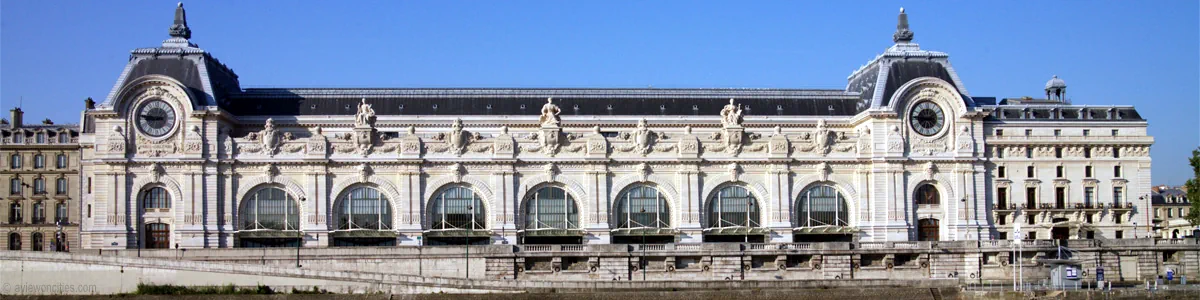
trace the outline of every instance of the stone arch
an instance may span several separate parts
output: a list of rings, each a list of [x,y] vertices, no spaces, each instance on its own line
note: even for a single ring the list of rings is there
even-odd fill
[[[720,174],[715,176],[703,178],[702,181],[703,185],[702,192],[703,197],[701,208],[701,224],[706,221],[708,203],[712,195],[722,187],[731,184],[740,184],[752,192],[758,201],[762,216],[764,224],[767,223],[771,216],[776,213],[773,201],[770,201],[771,194],[763,182],[759,181],[748,181],[744,179],[746,175],[742,175],[738,178],[734,178],[728,174]]]
[[[143,98],[143,94],[155,88],[160,88],[169,95],[171,101],[178,101],[172,104],[178,105],[183,109],[182,113],[190,114],[193,109],[193,99],[197,99],[196,95],[193,95],[183,83],[173,78],[167,76],[151,74],[140,77],[130,81],[121,88],[113,99],[114,102],[109,105],[120,117],[128,119],[130,113],[135,104]]]
[[[938,190],[943,202],[941,205],[943,208],[943,214],[949,205],[945,205],[946,201],[956,201],[963,196],[955,186],[954,181],[949,177],[942,173],[937,173],[931,176],[925,173],[910,173],[905,190],[907,194],[908,202],[913,202],[912,197],[920,185],[925,184],[933,184]]]
[[[431,205],[434,198],[439,192],[450,186],[457,185],[465,186],[473,191],[481,200],[487,222],[486,227],[491,229],[498,220],[494,219],[496,215],[493,210],[496,206],[493,202],[495,197],[490,186],[481,180],[464,176],[461,180],[456,180],[456,176],[440,176],[426,183],[426,187],[420,206],[421,212],[420,216],[422,228],[428,229],[431,225],[427,214],[429,205]]]
[[[239,190],[235,200],[240,204],[241,200],[251,191],[257,189],[260,185],[269,184],[277,184],[282,187],[297,200],[303,199],[307,199],[307,193],[299,183],[289,177],[283,176],[273,176],[261,175],[248,178],[245,180],[239,180]]]
[[[770,195],[765,188],[760,185],[756,186],[748,182],[740,180],[725,180],[721,181],[713,181],[721,183],[706,186],[703,191],[704,197],[700,208],[701,214],[700,223],[706,228],[710,217],[709,209],[710,203],[713,198],[720,189],[729,186],[740,186],[745,188],[753,195],[760,210],[759,215],[759,219],[760,227],[766,227],[768,223],[769,217],[774,211],[767,197]]]
[[[136,120],[131,115],[140,103],[154,99],[159,99],[167,102],[178,109],[178,117],[172,129],[164,136],[155,138],[151,137],[145,137],[153,141],[163,141],[181,139],[187,134],[187,129],[195,122],[189,117],[195,109],[193,99],[199,99],[194,95],[180,82],[176,79],[160,75],[147,75],[130,81],[117,95],[116,102],[112,106],[114,112],[120,117],[124,119],[125,134],[128,139],[138,135]]]
[[[330,188],[332,200],[326,202],[330,205],[326,211],[328,221],[335,218],[334,213],[344,194],[349,191],[350,188],[358,186],[366,186],[378,189],[382,193],[388,198],[388,202],[392,209],[393,227],[395,227],[399,224],[403,224],[401,220],[402,212],[400,203],[401,195],[395,185],[390,181],[385,178],[378,176],[372,174],[368,176],[360,176],[350,175],[338,180]],[[331,228],[337,225],[332,222],[327,222]]]
[[[658,192],[666,198],[668,206],[670,219],[669,225],[673,228],[678,225],[682,215],[681,208],[683,199],[680,196],[674,184],[668,176],[656,174],[652,174],[646,177],[646,180],[642,180],[642,176],[637,174],[623,176],[614,180],[611,190],[613,197],[619,197],[624,191],[637,184],[648,184],[658,189]],[[609,217],[609,223],[613,223],[613,217],[616,211],[615,207],[611,207],[608,211]],[[616,205],[617,201],[615,198],[611,200],[609,205]]]
[[[852,176],[848,175],[833,174],[829,176],[828,180],[824,180],[815,174],[811,174],[798,177],[792,186],[790,193],[789,204],[787,210],[790,222],[795,226],[795,206],[802,192],[812,186],[819,184],[825,184],[833,187],[845,197],[849,220],[848,219],[849,226],[855,226],[860,223],[859,216],[859,210],[860,206],[858,202],[859,198],[857,191],[852,184],[848,184],[845,182],[853,182]]]
[[[291,197],[296,206],[299,219],[297,226],[302,226],[306,221],[306,216],[310,213],[306,205],[301,204],[305,197],[303,191],[298,185],[294,186],[295,183],[289,184],[268,179],[268,181],[254,182],[243,185],[247,188],[239,188],[238,196],[234,201],[235,210],[233,212],[234,228],[237,230],[243,230],[240,226],[240,219],[245,199],[252,191],[256,191],[267,188],[281,188]]]
[[[887,109],[895,112],[903,116],[917,100],[932,100],[955,110],[954,116],[961,117],[968,111],[966,101],[963,97],[953,85],[941,79],[934,77],[921,77],[912,80],[900,86],[889,101]],[[934,94],[922,94],[921,91],[926,89],[932,89],[937,92]]]
[[[140,216],[141,204],[140,194],[145,190],[153,186],[161,186],[165,188],[172,198],[172,209],[181,207],[184,200],[184,195],[180,186],[176,180],[169,176],[163,175],[158,178],[146,177],[138,177],[133,183],[130,190],[135,192],[128,195],[133,198],[132,202],[135,206],[136,211]]]
[[[580,212],[579,222],[582,227],[591,221],[590,216],[591,208],[588,204],[587,198],[581,197],[588,195],[585,188],[578,182],[561,176],[555,176],[552,178],[548,175],[535,175],[527,179],[522,178],[520,187],[518,193],[519,204],[516,210],[518,218],[516,220],[518,224],[523,224],[525,216],[524,211],[528,198],[527,196],[530,191],[546,186],[556,186],[562,188],[573,198]]]

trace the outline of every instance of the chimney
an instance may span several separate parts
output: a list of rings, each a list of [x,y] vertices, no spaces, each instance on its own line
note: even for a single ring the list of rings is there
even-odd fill
[[[12,124],[11,128],[17,128],[23,126],[23,111],[19,108],[13,108],[10,112],[10,117]]]

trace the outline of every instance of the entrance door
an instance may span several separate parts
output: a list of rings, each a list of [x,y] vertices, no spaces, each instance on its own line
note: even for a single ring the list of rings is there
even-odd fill
[[[160,223],[145,224],[145,248],[154,249],[170,249],[169,240],[169,224]]]
[[[935,219],[920,219],[918,222],[918,241],[939,241],[939,220]]]
[[[1065,240],[1069,238],[1069,228],[1067,227],[1056,227],[1051,230],[1052,238],[1052,239],[1059,240]]]

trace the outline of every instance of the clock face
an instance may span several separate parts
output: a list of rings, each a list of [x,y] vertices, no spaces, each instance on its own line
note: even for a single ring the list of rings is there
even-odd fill
[[[152,137],[161,137],[167,135],[175,125],[176,117],[172,106],[161,100],[152,100],[143,104],[137,111],[136,120],[137,126],[143,133]]]
[[[931,102],[926,101],[918,104],[913,108],[910,114],[911,118],[910,123],[913,129],[918,133],[925,136],[931,136],[936,134],[941,131],[945,124],[945,120],[943,111],[941,107]]]

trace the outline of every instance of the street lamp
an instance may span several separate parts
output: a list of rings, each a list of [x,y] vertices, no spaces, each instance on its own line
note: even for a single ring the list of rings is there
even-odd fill
[[[468,223],[468,232],[466,236],[465,252],[466,268],[466,279],[469,279],[470,272],[469,271],[470,262],[469,259],[469,248],[471,235],[473,232],[472,230],[474,226],[475,222],[474,216],[472,212],[473,210],[473,206],[467,206],[467,210],[470,220]]]
[[[646,242],[645,240],[646,230],[647,229],[643,228],[641,233],[642,245],[641,243],[642,253],[642,265],[640,266],[643,272],[643,281],[646,281],[646,268],[648,267],[648,263],[646,260]],[[645,206],[640,209],[641,214],[645,215],[646,211]]]
[[[304,234],[302,230],[297,230],[298,236],[296,251],[296,267],[298,268],[302,267],[301,263],[300,262],[301,258],[301,254],[300,251],[304,241]]]

